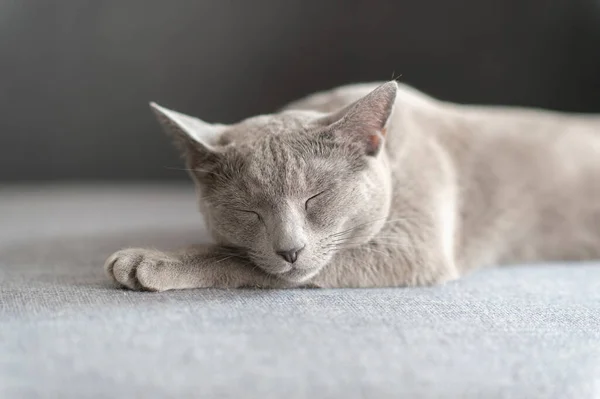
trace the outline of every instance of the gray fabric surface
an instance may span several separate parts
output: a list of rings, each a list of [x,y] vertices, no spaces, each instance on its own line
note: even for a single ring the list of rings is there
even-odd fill
[[[102,264],[106,256],[123,245],[152,245],[161,249],[189,243],[204,238],[191,187],[148,186],[140,187],[115,186],[79,187],[40,186],[0,188],[0,398],[172,397],[285,398],[600,398],[600,264],[525,266],[482,271],[442,287],[407,289],[261,291],[255,290],[201,290],[161,293],[128,292],[111,286],[103,275]]]

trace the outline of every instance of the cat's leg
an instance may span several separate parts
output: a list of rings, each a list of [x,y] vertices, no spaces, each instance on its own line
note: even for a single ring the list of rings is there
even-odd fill
[[[364,288],[381,287],[401,287],[434,285],[457,279],[460,275],[453,261],[449,259],[440,251],[433,248],[421,249],[417,248],[399,249],[397,245],[379,244],[375,242],[358,247],[342,251],[318,274],[310,281],[314,286],[324,288],[341,288],[360,287]]]
[[[266,273],[259,269],[244,258],[215,246],[196,246],[179,252],[163,252],[155,250],[135,248],[120,250],[109,257],[105,264],[105,269],[108,275],[118,284],[133,290],[162,291],[176,289],[207,288],[213,287],[222,288],[256,287],[269,288],[282,288],[290,286],[290,284]]]

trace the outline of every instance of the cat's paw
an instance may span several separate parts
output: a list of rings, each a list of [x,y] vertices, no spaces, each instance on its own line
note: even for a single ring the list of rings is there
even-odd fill
[[[118,251],[111,255],[106,261],[104,266],[106,272],[110,278],[120,285],[133,290],[162,291],[167,290],[171,288],[168,282],[169,268],[176,267],[177,260],[164,253],[154,250],[132,248]]]

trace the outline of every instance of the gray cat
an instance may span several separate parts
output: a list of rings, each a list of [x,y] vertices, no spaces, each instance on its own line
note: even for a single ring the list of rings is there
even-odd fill
[[[314,95],[290,105],[280,113],[250,118],[232,126],[216,125],[151,104],[160,121],[181,148],[198,192],[200,209],[216,244],[192,247],[175,253],[143,249],[124,249],[113,254],[105,263],[107,274],[123,287],[156,291],[205,287],[372,287],[430,285],[454,279],[475,268],[507,263],[600,258],[600,117],[511,108],[468,106],[440,102],[404,85],[392,82],[347,86]]]

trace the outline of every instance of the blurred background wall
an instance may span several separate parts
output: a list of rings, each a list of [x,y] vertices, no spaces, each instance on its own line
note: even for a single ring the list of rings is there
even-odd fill
[[[401,74],[400,80],[438,97],[458,102],[535,106],[567,111],[600,112],[600,0],[406,0],[384,1],[354,0],[239,0],[235,1],[217,0],[0,0],[0,181],[41,180],[115,180],[187,178],[184,172],[171,169],[181,167],[177,154],[161,132],[147,106],[149,100],[215,122],[232,122],[255,114],[269,112],[289,101],[314,91],[356,81],[385,80]]]

